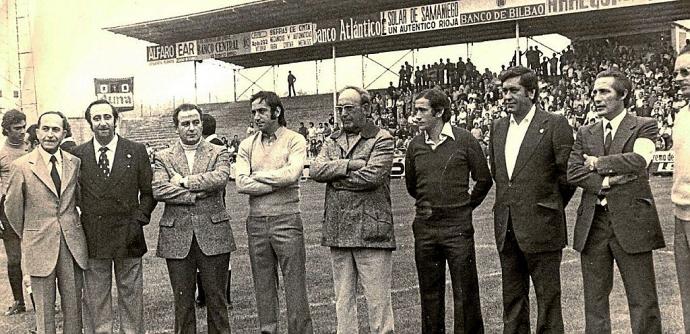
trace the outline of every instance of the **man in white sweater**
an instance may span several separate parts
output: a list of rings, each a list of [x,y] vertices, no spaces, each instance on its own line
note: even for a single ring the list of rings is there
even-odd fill
[[[674,249],[677,272],[682,304],[684,324],[686,331],[690,331],[690,250],[688,236],[690,236],[690,106],[685,105],[676,115],[673,134],[673,149],[675,156],[674,179],[671,198],[674,205],[675,223]],[[680,51],[675,63],[674,78],[686,100],[690,101],[690,47],[688,45]]]

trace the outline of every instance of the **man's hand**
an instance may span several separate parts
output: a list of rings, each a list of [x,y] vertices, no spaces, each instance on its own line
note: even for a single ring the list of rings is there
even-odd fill
[[[588,154],[583,154],[583,156],[585,160],[584,162],[584,166],[588,168],[590,171],[594,171],[596,170],[596,166],[598,161],[598,157],[592,156],[586,155]]]
[[[639,177],[638,176],[634,174],[625,174],[621,175],[609,176],[609,185],[611,186],[618,185],[622,185],[630,182],[635,180]]]
[[[176,173],[171,177],[170,182],[173,184],[178,186],[182,186],[181,182],[183,178],[180,174]]]
[[[356,171],[366,166],[366,162],[365,160],[357,159],[351,159],[353,160],[349,160],[347,167],[348,171]]]

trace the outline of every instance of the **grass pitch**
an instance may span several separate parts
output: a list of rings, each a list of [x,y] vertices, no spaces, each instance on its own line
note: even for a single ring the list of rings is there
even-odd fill
[[[315,333],[335,333],[336,322],[333,287],[328,249],[319,245],[325,185],[305,180],[302,184],[302,208],[307,256],[307,284]],[[413,216],[413,201],[406,193],[403,179],[393,179],[391,183],[393,210],[398,248],[393,255],[393,303],[397,333],[420,333],[420,309],[416,271],[414,261],[414,244],[411,227]],[[227,203],[238,248],[232,255],[232,299],[234,307],[230,312],[232,332],[237,333],[258,333],[253,286],[248,258],[245,219],[248,211],[247,198],[236,193],[234,183],[228,186]],[[667,247],[654,253],[657,283],[664,333],[683,333],[681,308],[672,249],[674,223],[670,198],[671,178],[653,177],[651,182],[661,220]],[[501,277],[498,256],[495,246],[491,208],[494,201],[493,189],[482,205],[474,211],[475,239],[483,316],[487,333],[498,333],[502,332]],[[155,257],[158,228],[157,223],[164,205],[160,204],[153,213],[152,223],[145,228],[149,251],[144,258],[145,320],[147,333],[170,333],[173,327],[173,299],[164,259]],[[566,333],[584,333],[584,309],[579,254],[568,247],[564,252],[561,269],[563,314]],[[617,333],[630,333],[627,303],[620,277],[616,272],[614,287],[610,300],[613,331]],[[33,310],[24,314],[10,317],[0,316],[0,333],[25,333],[34,326]],[[7,278],[5,253],[0,251],[0,306],[5,307],[11,305],[12,299]],[[580,195],[579,190],[566,209],[570,241]],[[448,333],[452,333],[452,306],[449,277],[447,276],[446,325]],[[358,299],[360,327],[362,333],[368,333],[365,301],[361,295]],[[206,311],[197,308],[197,328],[200,333],[206,332]],[[281,332],[286,334],[284,299],[281,295]],[[532,326],[535,322],[536,302],[532,291]],[[59,327],[62,319],[58,313]]]

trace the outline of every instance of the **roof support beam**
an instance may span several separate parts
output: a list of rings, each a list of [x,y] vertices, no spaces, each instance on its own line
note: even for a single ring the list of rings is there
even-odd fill
[[[366,89],[380,78],[387,72],[392,72],[395,76],[399,76],[399,74],[393,71],[388,67],[375,60],[367,55],[363,55],[363,57],[365,57],[371,61],[372,62],[384,68],[384,70],[372,81],[368,84],[364,85],[364,89]],[[396,65],[403,59],[408,55],[413,52],[413,48],[409,50],[405,53],[403,55],[390,65],[391,67]],[[363,82],[364,84],[364,79]]]
[[[236,73],[237,73],[242,77],[251,82],[250,86],[245,89],[239,96],[240,98],[250,89],[255,86],[262,90],[264,90],[257,82],[267,73],[272,70],[274,65],[272,65],[264,71],[256,80],[253,80],[241,73],[241,69],[238,69]],[[237,96],[235,99],[237,100]]]

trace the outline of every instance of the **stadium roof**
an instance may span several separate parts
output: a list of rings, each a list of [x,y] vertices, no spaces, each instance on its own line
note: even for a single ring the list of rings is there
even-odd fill
[[[227,35],[301,23],[360,15],[400,8],[445,2],[444,0],[384,0],[370,1],[356,0],[352,1],[332,0],[266,0],[193,14],[114,27],[104,28],[111,32],[158,44],[166,44]],[[536,36],[554,33],[560,34],[574,40],[670,30],[672,22],[690,18],[690,1],[681,0],[648,5],[525,19],[520,21],[520,36]],[[450,29],[339,42],[336,46],[336,53],[338,57],[431,47],[435,46],[503,39],[515,37],[515,21],[504,21]],[[245,67],[255,67],[331,58],[332,50],[330,44],[318,44],[313,46],[233,56],[219,60]]]

